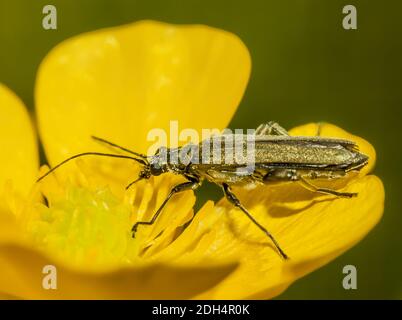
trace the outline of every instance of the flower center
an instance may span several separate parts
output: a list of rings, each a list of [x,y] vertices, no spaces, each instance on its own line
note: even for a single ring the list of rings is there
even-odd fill
[[[35,246],[68,263],[72,266],[84,266],[90,269],[111,268],[126,263],[132,263],[136,256],[135,241],[131,236],[130,205],[118,200],[107,188],[92,190],[86,188],[72,186],[66,189],[63,197],[54,201],[49,207],[41,204],[37,205],[27,222],[28,233]]]

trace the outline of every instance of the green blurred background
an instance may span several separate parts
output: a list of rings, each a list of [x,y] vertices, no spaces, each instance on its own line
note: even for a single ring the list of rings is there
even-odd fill
[[[401,121],[402,99],[402,1],[356,1],[320,0],[244,1],[180,0],[142,1],[114,0],[8,0],[0,0],[0,79],[21,97],[29,108],[33,109],[33,92],[36,70],[41,60],[52,47],[64,39],[86,31],[123,24],[143,19],[152,19],[175,23],[202,23],[236,33],[245,43],[251,52],[253,64],[251,79],[244,98],[231,124],[232,128],[253,128],[263,120],[275,120],[287,128],[307,122],[326,120],[364,137],[374,145],[378,154],[376,173],[384,181],[386,192],[385,216],[379,225],[358,245],[328,265],[298,281],[279,298],[288,299],[359,299],[363,298],[402,299],[402,202],[400,189],[402,181]],[[42,7],[47,4],[54,4],[58,11],[58,29],[47,31],[42,28]],[[358,272],[358,289],[346,291],[342,286],[342,267],[347,264],[356,265]],[[344,30],[342,26],[342,7],[350,3],[357,7],[358,30]],[[199,192],[200,199],[205,199],[215,190],[208,188]]]

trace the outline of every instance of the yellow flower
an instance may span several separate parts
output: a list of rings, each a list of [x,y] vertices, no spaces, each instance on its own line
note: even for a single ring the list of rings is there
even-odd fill
[[[181,177],[168,174],[141,181],[125,192],[126,184],[136,178],[140,169],[138,165],[123,159],[82,158],[65,166],[36,185],[34,178],[47,171],[45,166],[38,173],[38,155],[34,131],[22,102],[4,86],[0,86],[1,148],[0,175],[0,298],[105,298],[136,299],[159,298],[250,298],[265,299],[278,295],[297,279],[334,259],[362,239],[380,219],[383,211],[384,192],[381,180],[367,173],[374,167],[375,151],[369,143],[332,125],[323,125],[322,135],[339,137],[357,141],[363,153],[370,156],[369,165],[357,175],[328,186],[360,194],[351,200],[310,193],[294,183],[270,187],[262,186],[252,191],[235,190],[244,204],[256,218],[274,234],[291,259],[284,262],[261,231],[224,199],[215,204],[210,200],[199,210],[192,221],[195,196],[190,190],[174,197],[153,226],[140,228],[135,239],[131,238],[130,229],[134,221],[149,219]],[[145,152],[148,146],[147,131],[156,127],[167,130],[170,120],[178,120],[182,128],[225,128],[235,111],[247,85],[251,66],[249,53],[243,43],[232,34],[205,26],[181,26],[146,21],[85,34],[64,42],[51,51],[39,69],[35,93],[38,128],[49,164],[53,165],[78,152],[106,150],[89,138],[93,134],[140,152]],[[46,290],[42,287],[43,269],[47,264],[57,267],[57,290]],[[308,124],[289,131],[296,135],[315,135],[317,124]]]

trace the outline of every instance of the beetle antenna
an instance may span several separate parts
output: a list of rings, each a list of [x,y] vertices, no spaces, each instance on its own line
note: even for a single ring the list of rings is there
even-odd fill
[[[145,159],[149,156],[143,155],[145,154],[138,153],[124,147],[118,145],[112,142],[106,140],[102,138],[97,137],[92,135],[91,138],[99,142],[106,144],[115,148],[117,148],[121,150],[129,153],[135,155],[144,159]]]
[[[147,162],[141,159],[135,158],[130,156],[122,155],[111,154],[107,153],[91,152],[87,152],[83,153],[77,154],[66,159],[51,169],[46,173],[40,177],[38,178],[36,182],[40,181],[60,167],[66,163],[74,159],[85,156],[90,156],[90,155],[107,157],[118,158],[133,160],[145,166],[148,165]]]

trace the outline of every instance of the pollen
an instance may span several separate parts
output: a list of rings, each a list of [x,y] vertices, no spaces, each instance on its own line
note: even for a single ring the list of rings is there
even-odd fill
[[[130,218],[131,214],[130,207],[125,203],[120,201],[112,194],[108,188],[100,188],[93,190],[83,187],[71,186],[65,192],[64,196],[56,200],[48,206],[42,204],[37,205],[27,224],[27,233],[34,245],[40,248],[45,252],[61,260],[66,261],[72,266],[86,266],[90,269],[97,269],[112,268],[132,260],[126,255],[129,247],[133,247],[135,240],[131,238],[130,230],[131,226]]]

